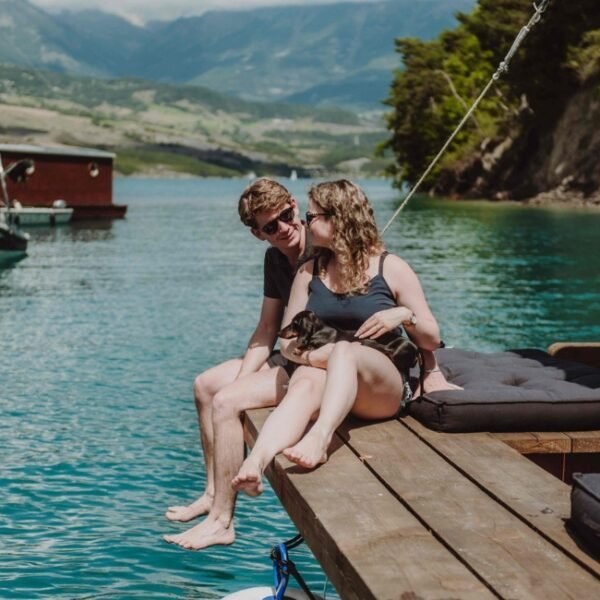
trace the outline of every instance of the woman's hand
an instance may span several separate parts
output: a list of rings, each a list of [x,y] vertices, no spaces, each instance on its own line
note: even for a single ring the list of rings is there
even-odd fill
[[[307,359],[307,363],[310,362],[310,366],[318,368],[326,369],[327,367],[329,357],[335,345],[332,343],[328,343],[321,347],[311,351],[305,352],[303,356]]]
[[[378,312],[374,314],[362,324],[356,332],[356,337],[361,339],[368,338],[375,339],[399,326],[404,322],[409,321],[413,314],[411,310],[403,305]]]

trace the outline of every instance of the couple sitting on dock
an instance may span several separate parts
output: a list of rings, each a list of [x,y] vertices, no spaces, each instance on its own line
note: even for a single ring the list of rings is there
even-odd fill
[[[433,351],[440,346],[439,330],[415,273],[403,259],[384,251],[368,200],[358,185],[346,180],[317,184],[310,189],[306,222],[301,222],[297,203],[284,186],[270,179],[260,179],[243,191],[238,208],[241,219],[254,236],[269,243],[264,262],[264,296],[259,320],[243,358],[229,360],[200,374],[193,385],[207,476],[206,491],[190,505],[169,507],[166,514],[168,520],[186,522],[207,513],[203,522],[179,534],[165,536],[165,540],[195,551],[216,544],[230,544],[235,540],[233,513],[237,490],[256,496],[262,492],[262,473],[276,454],[282,451],[289,460],[305,468],[313,468],[327,459],[327,450],[335,430],[349,413],[368,421],[396,416],[406,393],[405,378],[390,359],[374,348],[355,342],[340,341],[309,351],[299,348],[297,340],[281,340],[281,354],[272,351],[280,328],[289,324],[294,316],[307,308],[338,329],[356,331],[356,337],[376,339],[392,332],[400,335],[402,325],[423,356],[423,387],[426,392],[452,388],[438,368]],[[243,430],[240,416],[245,410],[276,406],[266,422],[250,455],[243,461]],[[308,425],[316,415],[316,420],[305,434]]]

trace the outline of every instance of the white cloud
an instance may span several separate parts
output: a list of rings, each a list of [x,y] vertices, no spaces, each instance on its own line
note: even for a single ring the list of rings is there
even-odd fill
[[[73,10],[98,9],[123,16],[135,22],[143,22],[155,19],[164,20],[171,20],[181,17],[199,15],[209,10],[236,10],[253,8],[261,6],[282,6],[337,3],[341,1],[366,2],[377,0],[172,0],[168,2],[162,0],[29,0],[34,4],[46,10],[57,10],[66,9]]]

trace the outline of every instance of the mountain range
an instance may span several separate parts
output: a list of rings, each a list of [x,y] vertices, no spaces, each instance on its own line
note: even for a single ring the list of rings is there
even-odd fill
[[[341,3],[326,5],[273,7],[239,11],[212,11],[199,16],[137,26],[115,15],[93,10],[48,13],[25,0],[0,0],[0,62],[27,67],[102,78],[138,77],[161,82],[201,85],[245,99],[268,101],[273,100],[316,105],[334,104],[361,109],[381,109],[381,100],[387,96],[393,69],[400,65],[394,49],[394,38],[407,36],[429,39],[455,24],[455,12],[472,10],[476,0],[386,0],[370,3]]]

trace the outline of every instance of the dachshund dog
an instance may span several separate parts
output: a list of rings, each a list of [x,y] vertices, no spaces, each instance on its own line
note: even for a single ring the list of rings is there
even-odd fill
[[[419,357],[419,350],[414,343],[402,336],[392,333],[382,336],[385,342],[374,339],[361,339],[356,337],[352,331],[339,330],[325,324],[314,312],[305,310],[300,312],[292,319],[291,323],[278,333],[279,337],[286,339],[297,338],[298,345],[297,352],[299,353],[316,349],[326,344],[341,341],[357,342],[377,350],[389,357],[407,381],[409,369],[416,364]]]

